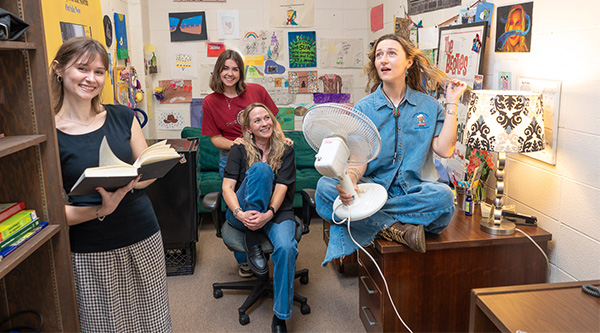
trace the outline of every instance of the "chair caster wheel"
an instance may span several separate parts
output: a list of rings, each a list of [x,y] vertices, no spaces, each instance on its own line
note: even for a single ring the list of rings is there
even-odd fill
[[[301,284],[305,284],[304,285],[308,284],[309,280],[308,275],[304,275],[302,276],[301,276],[299,280]]]
[[[311,311],[311,309],[309,305],[305,303],[301,305],[301,314],[305,315],[310,313]]]
[[[241,314],[239,314],[239,323],[242,325],[247,325],[250,321],[250,320],[249,316],[245,313]]]
[[[218,298],[217,299],[222,297],[223,295],[223,291],[220,289],[217,288],[213,289],[213,294],[214,298]]]

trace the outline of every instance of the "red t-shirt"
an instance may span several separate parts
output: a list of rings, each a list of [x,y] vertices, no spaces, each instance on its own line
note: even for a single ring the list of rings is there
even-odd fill
[[[211,136],[220,134],[227,139],[234,140],[242,135],[241,126],[238,121],[238,114],[242,112],[247,106],[253,103],[262,103],[266,105],[274,115],[277,115],[278,109],[265,88],[260,85],[251,83],[247,83],[245,93],[232,99],[226,98],[224,94],[214,92],[205,97],[202,106],[203,111],[202,120],[202,127],[201,134]]]

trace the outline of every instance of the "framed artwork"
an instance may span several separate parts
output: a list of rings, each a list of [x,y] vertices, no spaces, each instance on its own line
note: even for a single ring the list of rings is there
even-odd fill
[[[438,51],[438,67],[450,77],[462,80],[471,87],[473,87],[475,76],[482,73],[486,37],[488,26],[486,21],[439,28]]]
[[[497,7],[496,34],[495,52],[530,52],[532,32],[533,6],[533,2],[529,2],[505,6]]]
[[[549,80],[525,78],[520,78],[517,80],[518,90],[542,92],[542,98],[544,111],[545,143],[545,150],[538,152],[524,154],[537,159],[549,164],[556,165],[556,157],[558,134],[558,127],[561,87],[561,81],[555,80]]]

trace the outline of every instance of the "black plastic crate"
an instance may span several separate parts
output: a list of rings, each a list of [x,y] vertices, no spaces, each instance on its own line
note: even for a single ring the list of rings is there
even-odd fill
[[[188,242],[190,243],[185,243],[178,247],[167,245],[165,245],[165,255],[167,276],[191,275],[194,273],[196,257],[196,242]]]

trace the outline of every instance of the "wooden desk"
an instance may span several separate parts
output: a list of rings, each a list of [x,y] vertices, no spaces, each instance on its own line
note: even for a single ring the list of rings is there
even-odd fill
[[[600,280],[562,283],[551,283],[520,286],[474,289],[471,294],[471,304],[469,332],[515,332],[519,330],[526,332],[600,332],[600,298],[594,297],[584,293],[580,287],[585,284],[600,286]]]
[[[480,212],[477,206],[474,216],[465,216],[463,211],[457,210],[450,226],[439,235],[426,234],[427,252],[423,254],[412,251],[403,245],[378,239],[367,249],[381,268],[387,280],[391,295],[402,318],[414,332],[466,332],[469,327],[469,306],[471,289],[478,288],[539,283],[546,282],[546,261],[537,248],[521,233],[505,236],[492,235],[481,231],[479,226]],[[359,256],[359,315],[367,331],[402,331],[406,330],[395,314],[385,290],[383,281],[373,263],[361,250]],[[551,240],[551,234],[538,227],[518,227],[529,234],[543,250],[547,252],[547,242]]]

